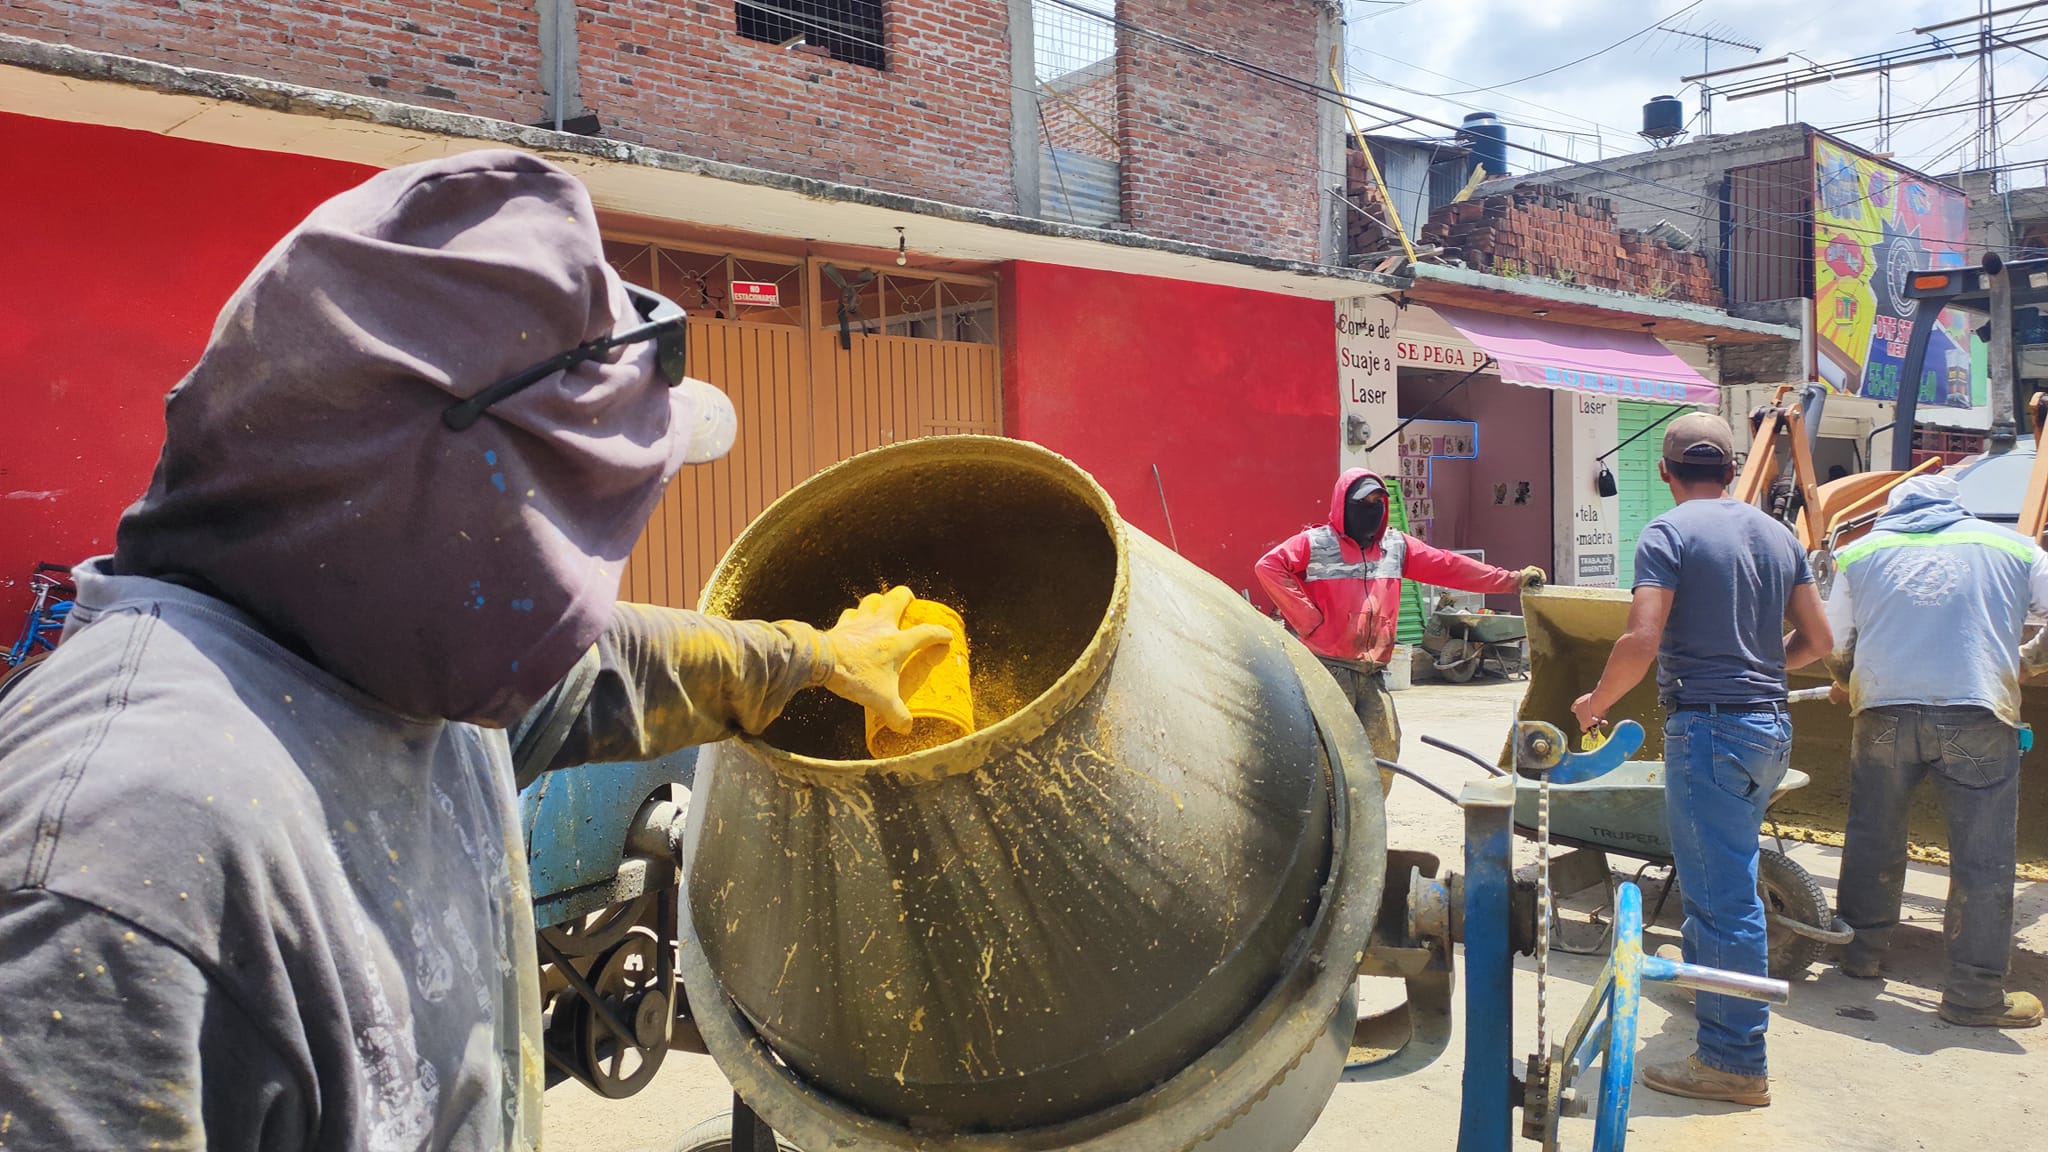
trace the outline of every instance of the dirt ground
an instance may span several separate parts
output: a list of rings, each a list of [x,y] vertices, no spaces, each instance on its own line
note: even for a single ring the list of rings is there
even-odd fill
[[[1883,983],[1849,980],[1824,963],[1795,985],[1790,1006],[1774,1010],[1770,1035],[1774,1104],[1754,1110],[1671,1098],[1637,1086],[1634,1092],[1630,1147],[1639,1150],[1853,1149],[1861,1152],[2039,1145],[2048,1114],[2048,1028],[2008,1032],[1953,1027],[1935,1015],[1944,965],[1941,930],[1946,873],[1916,864],[1908,882],[1906,923],[1896,935],[1890,977]],[[627,1101],[606,1101],[571,1083],[548,1094],[543,1134],[550,1152],[666,1152],[684,1129],[730,1107],[729,1087],[707,1057],[673,1053],[650,1088]],[[1341,1083],[1303,1152],[1352,1152],[1360,1148],[1449,1149],[1455,1146],[1460,1101],[1461,1043],[1457,1041],[1429,1068],[1393,1083]],[[1501,746],[1521,685],[1484,680],[1466,686],[1420,685],[1396,696],[1406,738],[1403,761],[1454,791],[1477,770],[1418,741],[1426,732],[1490,755]],[[1457,809],[1404,780],[1389,799],[1389,843],[1459,858],[1461,821]],[[2018,890],[2017,942],[2010,987],[2048,994],[2048,884],[2021,883]],[[1691,1050],[1691,1012],[1683,991],[1653,987],[1642,1009],[1640,1062],[1681,1058]],[[1600,966],[1594,957],[1555,956],[1548,1004],[1554,1030],[1569,1025]],[[1526,958],[1516,974],[1518,1052],[1534,1049],[1535,976]],[[1833,899],[1837,850],[1793,843],[1789,853],[1816,876]],[[1677,940],[1676,900],[1647,935],[1646,948]],[[1565,1147],[1591,1145],[1591,1120],[1566,1121]],[[2048,771],[2037,753],[2024,770]],[[1527,865],[1534,853],[1523,844],[1517,862]],[[1370,988],[1367,1000],[1380,1001],[1387,990]]]

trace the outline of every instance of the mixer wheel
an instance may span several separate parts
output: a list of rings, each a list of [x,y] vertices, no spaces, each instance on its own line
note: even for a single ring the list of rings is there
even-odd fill
[[[732,1118],[731,1113],[723,1113],[700,1122],[684,1132],[665,1152],[732,1152],[731,1138]],[[776,1139],[779,1152],[800,1152],[778,1134]]]

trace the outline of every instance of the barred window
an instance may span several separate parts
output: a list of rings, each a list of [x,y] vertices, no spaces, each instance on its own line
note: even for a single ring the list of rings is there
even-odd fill
[[[835,59],[880,70],[888,67],[884,48],[882,0],[736,0],[737,31],[745,37],[793,48],[803,44],[824,49]]]

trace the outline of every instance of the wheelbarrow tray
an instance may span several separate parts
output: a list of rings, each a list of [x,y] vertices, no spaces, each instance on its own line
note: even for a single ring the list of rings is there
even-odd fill
[[[1520,615],[1478,612],[1462,609],[1440,609],[1434,613],[1435,621],[1451,636],[1487,644],[1507,643],[1521,640],[1527,635],[1523,619]]]
[[[1659,761],[1630,761],[1597,779],[1574,784],[1553,784],[1550,788],[1550,827],[1554,841],[1660,863],[1669,863],[1674,852],[1667,828],[1663,762]],[[1518,776],[1513,820],[1518,830],[1533,836],[1537,822],[1537,780]],[[1799,770],[1790,770],[1773,794],[1773,801],[1807,784],[1810,778]]]

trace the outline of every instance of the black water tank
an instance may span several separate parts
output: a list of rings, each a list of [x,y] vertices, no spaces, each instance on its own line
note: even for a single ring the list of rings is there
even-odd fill
[[[1505,127],[1494,113],[1479,112],[1466,115],[1462,123],[1462,134],[1470,138],[1473,156],[1489,176],[1507,175],[1508,171]]]
[[[1659,95],[1644,105],[1642,135],[1653,140],[1668,139],[1684,133],[1684,115],[1682,101],[1670,95]]]

